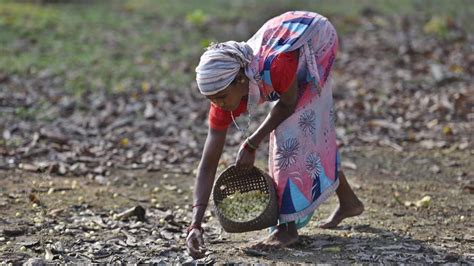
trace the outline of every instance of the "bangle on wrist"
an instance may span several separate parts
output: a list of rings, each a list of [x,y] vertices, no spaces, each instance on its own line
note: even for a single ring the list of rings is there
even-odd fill
[[[258,145],[256,145],[252,144],[249,138],[248,139],[247,137],[246,142],[250,148],[254,149],[255,151],[258,147]]]
[[[194,204],[196,205],[192,205],[192,209],[195,209],[193,208],[201,206],[205,207],[208,205],[206,204]]]
[[[188,236],[190,232],[194,229],[198,229],[202,235],[204,233],[204,229],[200,226],[202,225],[197,224],[194,224],[194,223],[190,225],[187,229],[187,234]]]
[[[245,147],[246,147],[252,150],[252,151],[256,151],[258,147],[257,145],[253,145],[250,141],[249,138],[246,138],[246,140],[244,146]]]
[[[256,150],[251,148],[246,141],[245,143],[244,141],[243,148],[245,149],[249,152],[254,153],[256,152]]]

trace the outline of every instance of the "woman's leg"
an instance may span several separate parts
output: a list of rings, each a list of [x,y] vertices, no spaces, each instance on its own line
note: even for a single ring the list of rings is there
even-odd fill
[[[339,185],[336,191],[337,196],[339,200],[339,205],[329,218],[320,225],[321,228],[329,229],[330,228],[335,228],[343,219],[359,215],[364,211],[364,206],[355,194],[347,181],[345,176],[342,170],[338,172],[339,178]]]

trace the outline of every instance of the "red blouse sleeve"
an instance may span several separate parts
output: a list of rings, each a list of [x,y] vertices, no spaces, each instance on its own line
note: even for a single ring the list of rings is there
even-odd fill
[[[232,118],[231,113],[230,111],[226,111],[220,108],[216,105],[212,103],[211,102],[208,120],[209,122],[209,126],[214,129],[219,130],[224,130],[228,128],[228,127],[232,122]],[[247,104],[247,98],[243,98],[245,99],[242,99],[237,109],[232,112],[234,116],[234,118],[245,112],[246,112]]]
[[[286,92],[295,79],[298,65],[298,49],[293,51],[279,54],[272,62],[270,69],[270,73],[273,87],[277,92],[281,94]]]
[[[279,54],[272,62],[270,69],[273,87],[279,94],[286,92],[296,77],[296,73],[298,64],[298,50]],[[217,130],[225,130],[232,122],[231,112],[223,110],[211,102],[211,104],[208,119],[210,127]],[[242,113],[246,112],[247,104],[247,100],[245,97],[240,103],[237,109],[233,111],[234,117],[238,117]]]

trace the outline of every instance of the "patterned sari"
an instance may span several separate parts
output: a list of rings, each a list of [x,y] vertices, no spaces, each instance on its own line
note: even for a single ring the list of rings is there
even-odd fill
[[[273,88],[271,80],[270,67],[275,56],[282,52],[299,51],[299,62],[297,70],[298,94],[298,102],[294,113],[277,127],[270,135],[269,170],[276,186],[279,204],[279,223],[296,222],[299,229],[308,223],[316,208],[333,193],[339,184],[339,180],[337,175],[339,164],[334,125],[335,119],[333,104],[331,80],[330,76],[338,45],[337,34],[334,28],[326,18],[318,14],[310,12],[295,11],[285,13],[268,21],[247,43],[252,47],[255,56],[250,65],[246,70],[246,74],[250,79],[249,97],[247,110],[252,110],[256,104],[266,101],[277,101],[280,96]]]

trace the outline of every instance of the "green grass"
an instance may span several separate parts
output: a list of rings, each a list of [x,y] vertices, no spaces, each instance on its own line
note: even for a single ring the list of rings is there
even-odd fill
[[[351,25],[351,18],[357,18],[362,8],[369,6],[388,15],[397,14],[411,14],[421,9],[428,17],[433,14],[447,15],[457,19],[471,18],[474,12],[469,0],[455,0],[451,1],[437,0],[428,1],[414,0],[324,0],[272,1],[268,0],[228,1],[213,0],[197,1],[186,0],[180,1],[156,0],[88,1],[79,5],[78,1],[69,1],[62,3],[40,5],[26,1],[21,2],[0,0],[0,72],[22,76],[34,76],[49,73],[63,80],[65,91],[79,93],[85,90],[127,90],[131,88],[139,88],[144,81],[156,88],[187,88],[194,78],[194,67],[204,47],[211,41],[223,41],[228,39],[245,40],[267,19],[287,10],[313,10],[328,16],[347,19],[337,19],[333,22],[341,33],[354,29],[355,25]],[[245,21],[248,28],[243,31],[234,31],[239,21]]]

